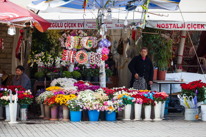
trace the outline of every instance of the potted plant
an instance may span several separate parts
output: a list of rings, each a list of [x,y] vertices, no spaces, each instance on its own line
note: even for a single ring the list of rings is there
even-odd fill
[[[122,111],[122,110],[124,107],[122,100],[114,100],[116,101],[112,100],[114,101],[108,100],[110,101],[105,101],[104,104],[104,110],[106,111],[105,116],[106,114],[106,121],[115,121],[116,119],[116,113],[120,111]]]
[[[72,78],[72,76],[71,72],[67,71],[63,71],[62,76],[68,78]]]
[[[47,96],[44,102],[44,103],[50,107],[51,107],[51,119],[49,120],[54,121],[59,120],[57,119],[58,113],[58,108],[57,104],[55,100],[56,96],[54,95],[50,95],[52,96]]]
[[[92,121],[98,121],[99,117],[100,111],[104,109],[103,104],[104,103],[102,103],[98,100],[94,100],[96,101],[91,101],[84,103],[84,109],[87,110],[88,110],[89,120]]]
[[[106,77],[106,81],[108,81],[108,78],[113,75],[113,73],[110,68],[109,68],[107,64],[105,64],[105,69]]]
[[[125,116],[123,120],[131,120],[130,118],[131,114],[131,111],[133,103],[132,100],[133,102],[134,98],[129,96],[126,92],[125,94],[122,94],[117,97],[122,100],[122,101],[125,106],[124,110],[125,108],[124,113],[125,115],[123,116]]]
[[[143,120],[147,121],[151,121],[152,120],[151,117],[151,110],[152,104],[154,107],[155,104],[153,98],[153,94],[148,92],[149,93],[143,93],[142,100],[143,98],[143,104],[145,116],[145,119]]]
[[[93,75],[92,80],[92,81],[97,82],[99,81],[99,68],[95,63],[94,65],[90,65],[90,67],[92,70]]]
[[[85,81],[91,81],[91,77],[93,76],[93,73],[91,68],[86,69],[84,71]]]
[[[71,72],[71,73],[73,77],[74,78],[78,80],[81,76],[81,73],[77,71],[75,71]]]
[[[82,112],[81,112],[83,107],[83,103],[82,100],[78,99],[72,99],[67,102],[70,112],[70,120],[73,122],[80,122],[81,120],[81,118]]]
[[[42,72],[37,72],[34,74],[35,78],[37,78],[38,81],[44,81],[44,73]]]

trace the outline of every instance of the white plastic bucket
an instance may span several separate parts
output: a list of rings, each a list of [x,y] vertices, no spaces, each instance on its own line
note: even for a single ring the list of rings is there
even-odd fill
[[[201,119],[202,121],[206,121],[206,104],[202,104],[204,105],[201,105]]]
[[[122,120],[132,120],[130,119],[131,113],[131,108],[132,108],[131,104],[126,104],[128,105],[125,105],[124,115],[124,119]]]
[[[199,112],[198,114],[198,108],[194,109],[185,109],[185,120],[188,121],[194,121],[198,120],[198,116]]]

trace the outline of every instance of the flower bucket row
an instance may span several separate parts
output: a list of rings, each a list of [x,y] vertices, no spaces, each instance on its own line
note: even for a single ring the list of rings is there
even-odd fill
[[[79,117],[81,111],[88,112],[89,118],[91,122],[92,120],[91,116],[94,112],[98,118],[95,119],[98,120],[99,118],[99,114],[102,110],[106,112],[105,116],[114,116],[113,120],[116,120],[116,113],[120,113],[121,111],[125,109],[124,114],[125,112],[125,119],[131,119],[126,117],[126,116],[130,117],[131,111],[128,106],[136,106],[135,115],[140,115],[142,106],[145,108],[148,106],[155,106],[156,113],[156,119],[160,119],[161,112],[164,112],[164,108],[161,107],[165,105],[162,105],[168,96],[165,92],[157,93],[159,92],[153,92],[146,90],[140,90],[128,89],[123,87],[110,89],[106,88],[101,88],[90,83],[86,83],[82,81],[77,81],[79,82],[74,83],[74,86],[68,87],[64,87],[64,88],[56,86],[49,87],[43,90],[43,89],[38,92],[38,96],[36,98],[37,103],[41,105],[41,107],[43,103],[46,107],[44,107],[44,111],[49,113],[43,115],[46,119],[57,120],[57,116],[54,118],[53,114],[56,115],[58,114],[57,110],[57,106],[64,108],[62,112],[65,116],[64,121],[68,121],[70,112],[70,120],[72,121],[73,114],[79,112]],[[69,108],[66,111],[66,105]],[[141,118],[135,117],[136,120]],[[53,109],[56,109],[54,114]],[[49,110],[47,106],[51,107]],[[51,118],[50,116],[51,113]]]

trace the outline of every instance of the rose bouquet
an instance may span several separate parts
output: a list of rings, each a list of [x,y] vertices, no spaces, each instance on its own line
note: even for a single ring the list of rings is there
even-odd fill
[[[110,100],[114,97],[115,90],[106,88],[101,88],[107,95],[108,96]]]
[[[4,96],[0,97],[0,105],[7,106],[5,105],[9,105],[10,101],[10,96],[8,95],[6,96]],[[15,99],[15,95],[12,95],[12,101],[16,100]]]
[[[20,105],[27,104],[31,104],[33,101],[33,96],[30,90],[26,90],[28,91],[18,91],[18,102]]]
[[[104,111],[104,108],[103,103],[102,103],[98,100],[93,101],[84,103],[83,109],[86,110],[91,110]]]
[[[82,100],[75,99],[71,99],[70,101],[69,99],[67,103],[70,110],[71,111],[82,111],[83,105],[83,104]]]
[[[156,100],[158,104],[160,100],[162,103],[167,100],[168,95],[164,92],[156,92],[153,96],[155,102]]]
[[[149,93],[144,93],[142,94],[143,106],[148,105],[155,105],[153,98],[153,94],[148,92]]]
[[[2,85],[1,87],[3,88],[7,88],[8,91],[10,89],[15,95],[16,90],[21,91],[25,91],[25,90],[21,85],[17,86],[13,85],[5,86]]]
[[[206,87],[206,83],[201,82],[201,80],[197,81],[194,81],[187,84],[181,84],[182,92],[181,90],[181,95],[187,94],[185,95],[187,96],[191,96],[195,97],[195,93],[196,89],[198,91],[197,94],[197,101],[200,102],[205,100],[205,95],[204,97],[205,92],[204,87]]]
[[[134,100],[133,102],[134,98],[129,96],[129,95],[125,93],[126,94],[122,94],[117,97],[122,100],[123,104],[127,105],[128,104],[133,104]]]
[[[73,94],[69,95],[58,94],[55,99],[55,102],[60,105],[66,105],[67,107],[68,103],[67,102],[72,99],[77,99],[77,96]]]
[[[49,91],[44,91],[46,92],[41,93],[36,99],[37,104],[43,104],[45,99],[47,96],[51,96],[55,94],[54,93]]]
[[[56,101],[55,100],[56,96],[52,95],[53,96],[49,96],[45,98],[44,104],[49,106],[50,107],[55,106],[53,105],[57,105]]]
[[[119,112],[117,111],[122,111],[122,110],[124,107],[122,100],[113,101],[109,100],[110,101],[105,101],[103,105],[104,105],[104,110],[107,111],[114,112],[112,111]]]

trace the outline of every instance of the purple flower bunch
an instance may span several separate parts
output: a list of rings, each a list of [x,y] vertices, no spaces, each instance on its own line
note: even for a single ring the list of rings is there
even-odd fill
[[[61,94],[65,95],[66,94],[62,91],[57,91],[59,92],[54,92],[55,97],[57,94]]]
[[[38,90],[36,96],[37,98],[41,93],[45,92],[45,88],[41,88],[43,89]]]
[[[81,69],[79,67],[75,67],[73,70],[76,71]]]
[[[100,88],[100,86],[96,85],[92,85],[88,86],[84,84],[76,83],[75,82],[74,86],[77,86],[79,91],[83,91],[88,89],[94,91]]]

